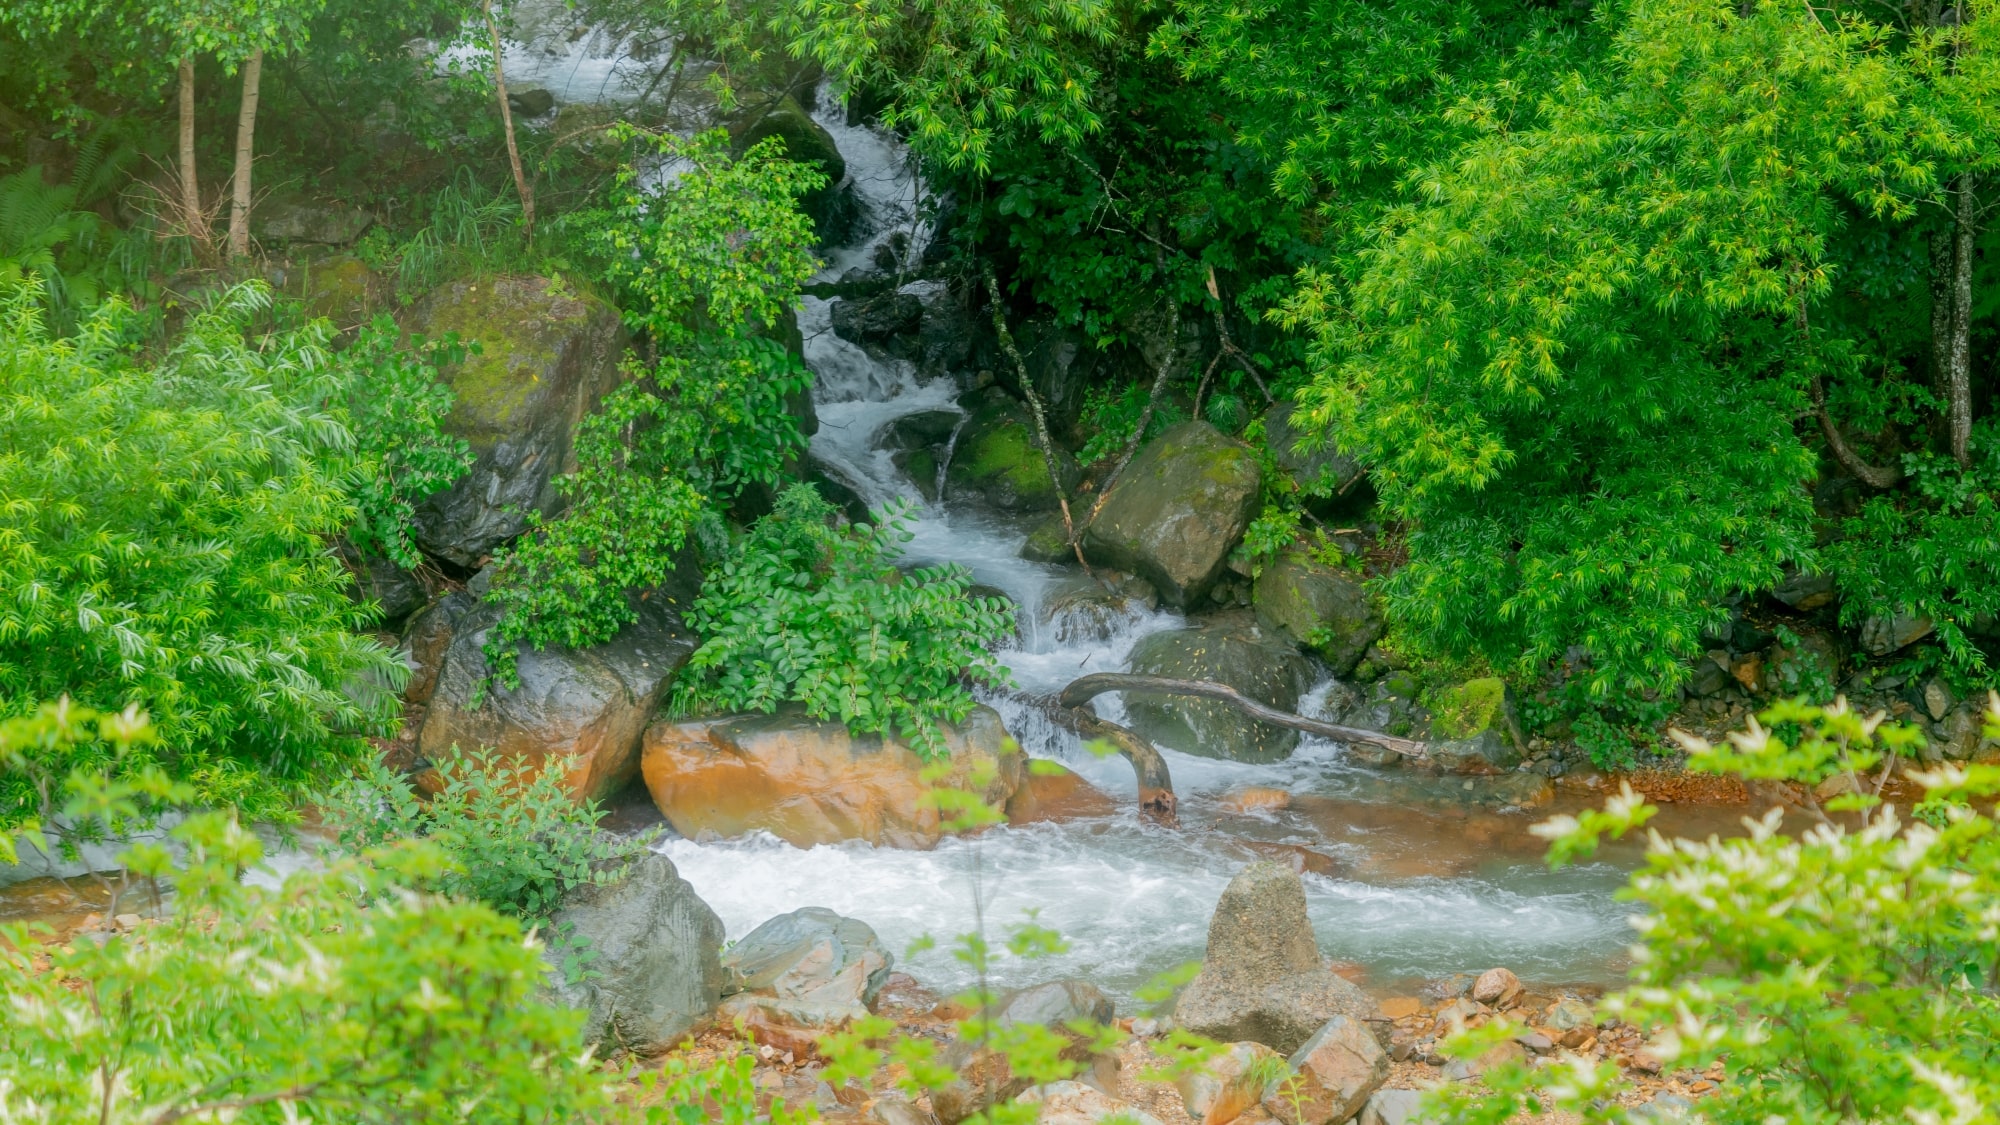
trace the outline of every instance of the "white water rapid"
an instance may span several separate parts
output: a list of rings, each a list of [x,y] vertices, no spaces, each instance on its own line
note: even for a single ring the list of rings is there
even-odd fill
[[[1628,935],[1627,910],[1610,899],[1623,873],[1610,863],[1548,873],[1525,829],[1532,816],[1486,812],[1464,801],[1455,782],[1393,778],[1350,765],[1338,745],[1308,738],[1288,762],[1258,767],[1166,751],[1181,803],[1182,828],[1168,829],[1138,819],[1132,771],[1122,759],[1094,760],[1014,693],[987,693],[1031,755],[1059,758],[1120,800],[1121,812],[1107,818],[1002,828],[923,853],[849,844],[800,850],[768,836],[717,842],[672,841],[661,846],[736,938],[773,915],[814,904],[867,921],[898,954],[921,935],[939,944],[900,966],[935,988],[963,987],[969,975],[949,951],[952,940],[983,921],[992,940],[1028,916],[1064,935],[1069,949],[1054,958],[1001,965],[1005,985],[1081,975],[1124,997],[1154,974],[1201,957],[1211,910],[1230,876],[1260,855],[1255,844],[1304,846],[1337,875],[1306,875],[1310,912],[1327,955],[1361,965],[1377,988],[1447,972],[1507,965],[1525,977],[1547,981],[1602,981],[1614,975]],[[1000,656],[1024,691],[1046,693],[1089,671],[1119,671],[1140,636],[1182,623],[1175,613],[1131,613],[1102,629],[1067,629],[1043,616],[1046,595],[1078,572],[1019,559],[1026,528],[1017,522],[925,501],[877,444],[889,422],[916,411],[952,409],[959,390],[947,378],[924,384],[906,361],[876,358],[831,332],[830,301],[808,296],[800,315],[820,423],[811,451],[874,506],[898,499],[911,505],[911,561],[958,563],[1023,606],[1023,640]],[[845,155],[852,185],[867,210],[866,238],[834,252],[819,280],[831,281],[865,262],[897,231],[909,239],[912,258],[928,236],[917,205],[923,189],[896,138],[870,126],[847,126],[838,100],[828,93],[816,115]],[[1250,784],[1283,787],[1294,796],[1289,810],[1251,815],[1225,812],[1216,798]],[[1099,700],[1115,718],[1116,696]]]

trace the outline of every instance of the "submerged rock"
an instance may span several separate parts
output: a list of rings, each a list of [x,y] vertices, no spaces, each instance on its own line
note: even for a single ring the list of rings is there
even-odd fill
[[[943,496],[947,502],[972,502],[1004,511],[1032,512],[1057,509],[1058,497],[1026,407],[995,390],[982,396],[961,428],[945,473]],[[1058,449],[1057,465],[1064,495],[1073,492],[1082,474],[1072,454]]]
[[[1133,673],[1182,679],[1219,681],[1262,703],[1286,711],[1296,711],[1300,694],[1311,685],[1311,663],[1288,645],[1243,621],[1215,623],[1148,635],[1134,647],[1128,665]],[[1128,691],[1124,697],[1130,727],[1144,738],[1170,748],[1209,757],[1248,762],[1273,762],[1287,756],[1297,744],[1298,732],[1256,721],[1225,702]]]
[[[924,800],[932,786],[921,777],[926,764],[901,741],[851,734],[842,723],[816,720],[790,711],[706,720],[657,722],[645,732],[642,773],[655,803],[676,831],[691,838],[707,833],[729,837],[763,829],[799,847],[851,840],[909,848],[932,848],[942,836],[939,813]],[[964,789],[984,775],[978,790],[986,801],[1001,807],[1019,786],[1026,767],[997,713],[981,705],[958,724],[938,724],[951,753],[952,771],[938,785]]]
[[[1266,567],[1253,584],[1253,602],[1261,626],[1321,655],[1336,676],[1348,676],[1386,629],[1386,621],[1356,575],[1297,555],[1288,555]]]
[[[1178,607],[1197,605],[1222,573],[1227,557],[1248,526],[1259,496],[1262,474],[1251,448],[1224,435],[1204,421],[1179,425],[1143,447],[1105,498],[1102,509],[1086,535],[1086,549],[1093,562],[1138,574],[1152,583],[1165,603]]]
[[[718,955],[724,938],[723,924],[664,856],[649,854],[636,861],[623,879],[604,885],[586,885],[573,890],[550,922],[549,932],[556,935],[545,953],[554,966],[549,985],[562,1002],[586,1011],[585,1042],[605,1049],[649,1055],[667,1051],[716,1012],[724,978]]]
[[[465,476],[419,505],[412,525],[424,549],[459,566],[476,567],[497,547],[524,532],[531,511],[551,516],[560,508],[554,478],[575,468],[573,443],[579,422],[618,384],[625,337],[617,309],[545,277],[466,278],[446,284],[423,299],[409,316],[409,329],[436,339],[451,331],[482,350],[440,373],[456,398],[443,430],[468,442],[477,458]]]
[[[484,646],[502,611],[486,604],[466,613],[453,630],[417,741],[422,754],[435,761],[459,750],[495,749],[504,759],[531,765],[573,755],[567,786],[578,799],[604,799],[638,773],[640,736],[662,701],[668,685],[695,647],[668,595],[661,593],[639,603],[639,620],[624,627],[610,642],[581,650],[553,647],[540,651],[517,641],[518,688],[501,684],[488,662]]]
[[[1193,1033],[1228,1042],[1250,1040],[1287,1054],[1299,1049],[1336,1015],[1363,1022],[1375,1015],[1375,1005],[1359,988],[1328,970],[1318,952],[1306,910],[1303,885],[1298,874],[1285,865],[1262,860],[1242,870],[1226,888],[1212,918],[1202,970],[1176,1000],[1175,1023]]]

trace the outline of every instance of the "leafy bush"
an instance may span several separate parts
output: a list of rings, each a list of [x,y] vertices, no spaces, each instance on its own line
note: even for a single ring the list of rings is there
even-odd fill
[[[498,558],[493,597],[507,609],[489,650],[503,676],[510,676],[515,640],[581,646],[607,639],[635,617],[626,591],[657,585],[671,573],[691,531],[720,528],[719,510],[751,484],[773,488],[806,441],[787,403],[810,386],[810,373],[771,336],[815,268],[810,224],[796,207],[797,196],[824,181],[818,171],[780,159],[775,138],[732,160],[720,133],[689,140],[660,139],[660,154],[682,173],[659,190],[641,189],[637,172],[626,169],[620,206],[567,220],[606,281],[617,290],[628,322],[643,335],[650,355],[580,428],[576,470],[556,484],[568,502],[564,516],[542,524]]]
[[[178,865],[157,845],[134,846],[123,859],[133,874],[174,881],[174,910],[131,933],[43,946],[45,927],[0,927],[0,1006],[0,1109],[10,1120],[133,1123],[181,1120],[442,1122],[570,1120],[607,1104],[601,1083],[572,1048],[580,1035],[578,1014],[536,1002],[543,958],[518,922],[477,903],[456,901],[436,893],[449,863],[431,844],[401,844],[289,878],[279,891],[246,885],[239,876],[262,858],[259,841],[225,813],[192,814],[171,833],[188,857]],[[0,763],[111,736],[114,751],[131,750],[130,731],[85,710],[45,708],[34,717],[0,722]],[[121,819],[141,814],[132,798],[143,789],[85,771],[69,776],[66,815]]]
[[[347,533],[358,547],[377,550],[401,567],[416,568],[423,560],[409,534],[416,503],[449,486],[467,471],[475,458],[467,442],[444,433],[440,427],[455,398],[437,370],[461,361],[468,350],[453,334],[435,342],[416,336],[404,347],[398,326],[388,316],[378,316],[340,357],[348,373],[348,415],[358,448],[350,486],[359,514]]]
[[[91,707],[115,711],[135,702],[152,711],[159,738],[136,756],[194,784],[203,801],[247,804],[259,815],[287,815],[287,797],[362,749],[361,732],[384,727],[397,711],[388,689],[408,674],[378,642],[355,633],[360,611],[345,596],[347,574],[324,547],[356,514],[345,486],[353,441],[335,404],[344,390],[316,329],[246,339],[246,326],[269,306],[267,290],[246,284],[191,318],[179,342],[156,362],[140,363],[121,345],[131,314],[114,300],[87,317],[72,340],[52,340],[40,321],[33,285],[0,295],[0,498],[0,715],[66,694]],[[12,775],[0,779],[0,824],[23,815],[31,797]]]
[[[814,718],[837,717],[855,731],[897,733],[926,758],[945,752],[936,721],[960,721],[975,704],[966,684],[1005,684],[1008,674],[989,651],[1014,628],[1009,608],[1003,600],[970,596],[970,573],[955,564],[900,573],[892,565],[908,535],[898,509],[878,513],[876,525],[837,526],[835,509],[808,485],[796,485],[783,492],[773,513],[759,520],[710,573],[687,619],[703,641],[677,679],[672,703],[677,712],[773,710],[782,702],[799,701]]]
[[[567,759],[538,764],[509,763],[489,751],[455,752],[434,764],[442,787],[427,799],[420,799],[405,779],[374,762],[327,798],[325,808],[343,846],[356,854],[401,840],[426,840],[450,863],[436,884],[443,893],[484,903],[504,913],[534,920],[552,913],[572,887],[613,881],[623,875],[623,861],[644,848],[642,843],[615,840],[596,831],[599,810],[594,803],[578,803],[564,786]]]
[[[103,159],[102,141],[86,145],[68,185],[49,185],[39,164],[0,178],[0,286],[14,286],[31,278],[39,283],[41,299],[50,324],[59,331],[73,330],[80,316],[104,298],[141,288],[152,251],[144,231],[120,232],[84,206],[107,185],[117,163]]]
[[[1994,993],[2000,948],[1991,920],[2000,913],[2000,839],[1990,801],[2000,790],[2000,767],[1952,764],[1903,774],[1927,793],[1923,819],[1907,823],[1880,796],[1897,757],[1915,753],[1921,733],[1856,714],[1841,701],[1827,708],[1797,702],[1778,704],[1720,746],[1681,734],[1692,769],[1758,781],[1798,783],[1741,838],[1696,841],[1653,838],[1646,867],[1633,876],[1628,896],[1644,906],[1630,989],[1606,999],[1603,1010],[1656,1032],[1653,1048],[1669,1068],[1726,1065],[1730,1078],[1699,1103],[1702,1117],[1719,1125],[1903,1120],[1985,1122],[2000,1099],[2000,1005]],[[1616,1102],[1618,1068],[1573,1057],[1533,1071],[1514,1065],[1486,1075],[1495,1096],[1454,1095],[1451,1120],[1499,1124],[1536,1099],[1580,1113],[1588,1123],[1639,1120]],[[1641,827],[1657,811],[1628,787],[1602,810],[1555,818],[1535,830],[1552,842],[1552,863],[1589,854],[1601,838]],[[1502,1022],[1467,1035],[1456,1050],[1474,1057],[1520,1029]],[[1987,731],[2000,737],[2000,697],[1994,697]],[[1786,835],[1785,818],[1804,819],[1806,832]],[[1800,736],[1787,743],[1773,729],[1797,729]]]

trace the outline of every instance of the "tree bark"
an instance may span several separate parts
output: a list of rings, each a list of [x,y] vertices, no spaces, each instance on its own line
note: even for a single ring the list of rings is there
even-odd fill
[[[1872,488],[1887,489],[1899,482],[1902,476],[1901,471],[1892,467],[1878,467],[1867,464],[1848,444],[1831,417],[1826,406],[1823,381],[1814,375],[1809,388],[1818,421],[1836,459],[1846,470]]]
[[[1007,326],[995,275],[989,263],[984,270],[985,286],[988,292],[996,334],[1003,350],[1013,365],[1029,406],[1049,478],[1058,500],[1066,534],[1078,563],[1090,577],[1096,577],[1084,557],[1061,479],[1056,452],[1046,424],[1045,412],[1024,361]]]
[[[229,229],[229,252],[232,257],[248,256],[249,250],[249,218],[251,206],[252,168],[255,126],[260,92],[263,51],[253,51],[243,65],[241,101],[236,142],[232,205]]]
[[[1950,286],[1950,336],[1945,352],[1946,359],[1944,389],[1947,406],[1948,440],[1951,455],[1961,467],[1970,467],[1969,441],[1972,425],[1970,324],[1972,317],[1972,286],[1977,222],[1976,181],[1972,173],[1962,173],[1957,179],[1952,242]]]
[[[1077,708],[1100,694],[1111,691],[1132,691],[1193,696],[1223,702],[1258,720],[1274,725],[1347,742],[1365,742],[1411,758],[1424,759],[1427,755],[1425,743],[1368,730],[1324,722],[1271,708],[1222,683],[1120,673],[1095,673],[1078,678],[1065,687],[1058,699],[1063,708]]]
[[[488,28],[492,46],[495,87],[512,172],[523,207],[525,237],[531,242],[535,221],[535,209],[532,189],[526,180],[519,154],[503,70],[502,55],[503,44],[497,24],[492,15],[492,0],[483,0],[482,11]]]
[[[211,252],[206,220],[201,204],[195,154],[195,86],[194,61],[191,55],[181,59],[179,66],[179,173],[182,217],[185,231],[190,240],[197,258],[205,260]]]

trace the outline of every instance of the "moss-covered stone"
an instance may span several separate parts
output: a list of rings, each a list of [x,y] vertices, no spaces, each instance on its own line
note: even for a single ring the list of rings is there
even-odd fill
[[[1497,725],[1505,726],[1506,689],[1503,681],[1496,677],[1483,677],[1446,688],[1434,693],[1429,705],[1433,718],[1432,730],[1435,737],[1442,740],[1469,738]]]
[[[1337,676],[1348,676],[1385,629],[1384,619],[1357,576],[1298,555],[1288,555],[1266,567],[1254,583],[1253,600],[1260,625],[1320,654]]]
[[[1031,530],[1018,553],[1020,557],[1029,561],[1045,563],[1059,563],[1072,560],[1074,556],[1061,515],[1057,513],[1049,516]]]
[[[971,501],[1004,511],[1046,511],[1058,508],[1058,496],[1041,449],[1037,445],[1026,409],[1002,393],[993,392],[982,398],[959,433],[945,476],[944,497],[948,502]],[[1080,468],[1068,451],[1058,450],[1057,464],[1065,492],[1073,490],[1081,475]]]
[[[1100,514],[1088,531],[1086,546],[1094,562],[1138,574],[1154,584],[1163,602],[1180,608],[1197,604],[1221,575],[1228,555],[1249,523],[1259,496],[1262,472],[1250,447],[1225,436],[1204,421],[1181,424],[1143,447],[1104,500]]]

